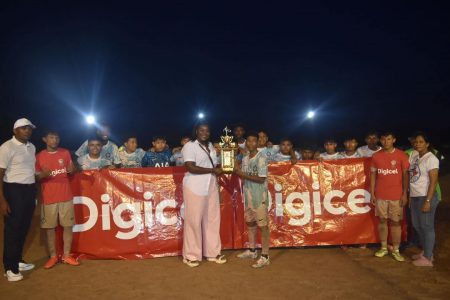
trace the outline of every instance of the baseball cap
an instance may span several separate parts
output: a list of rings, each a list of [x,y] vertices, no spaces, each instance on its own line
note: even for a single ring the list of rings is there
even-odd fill
[[[18,119],[14,124],[13,130],[14,129],[25,126],[29,126],[33,128],[34,129],[37,127],[29,121],[29,120],[25,118],[20,118],[22,119]]]

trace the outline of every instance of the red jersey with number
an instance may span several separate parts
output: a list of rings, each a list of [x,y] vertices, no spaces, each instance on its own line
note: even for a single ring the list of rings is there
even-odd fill
[[[67,149],[59,148],[55,152],[51,152],[44,150],[38,153],[36,157],[36,172],[39,173],[43,171],[50,171],[51,175],[41,180],[41,184],[42,200],[43,204],[50,204],[72,200],[73,196],[71,189],[67,169],[72,165],[72,161],[70,153]]]
[[[408,158],[404,152],[396,148],[391,152],[389,153],[383,150],[378,151],[373,155],[371,165],[371,171],[376,173],[376,178],[375,195],[377,199],[388,200],[400,200],[403,192],[403,171],[409,169],[409,163]]]

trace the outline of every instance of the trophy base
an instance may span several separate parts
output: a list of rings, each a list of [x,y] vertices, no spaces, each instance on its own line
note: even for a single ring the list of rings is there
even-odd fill
[[[225,174],[229,174],[233,173],[234,168],[222,168],[223,173]]]

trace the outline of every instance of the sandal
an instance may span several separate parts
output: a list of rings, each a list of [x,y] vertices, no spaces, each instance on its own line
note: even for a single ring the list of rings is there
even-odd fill
[[[184,262],[187,266],[192,267],[198,267],[200,265],[199,261],[195,260],[191,260],[184,258],[183,260],[183,264]]]
[[[227,262],[227,260],[225,256],[226,255],[218,255],[214,258],[207,258],[207,261],[214,262],[218,264],[223,264]]]

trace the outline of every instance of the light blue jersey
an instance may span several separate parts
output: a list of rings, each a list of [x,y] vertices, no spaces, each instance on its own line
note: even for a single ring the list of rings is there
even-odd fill
[[[356,152],[352,155],[347,155],[345,152],[341,152],[340,154],[339,152],[338,159],[344,159],[355,158],[359,158],[362,156],[357,152]]]
[[[184,166],[184,162],[182,153],[181,151],[177,151],[171,156],[170,161],[170,162],[175,163],[175,166]]]
[[[129,153],[123,148],[119,150],[119,155],[121,162],[122,167],[125,168],[138,168],[142,166],[141,163],[142,159],[145,155],[145,151],[141,148],[137,148],[133,153]]]
[[[161,152],[147,151],[144,156],[141,163],[143,168],[144,167],[170,167],[171,151],[170,149],[166,149]]]
[[[283,154],[280,152],[279,152],[272,156],[271,161],[277,162],[281,162],[290,161],[291,159],[291,155],[287,155]],[[295,150],[295,155],[298,161],[299,160],[301,159],[301,155],[296,151]]]
[[[279,145],[273,145],[272,147],[268,147],[258,148],[258,152],[262,152],[267,158],[270,161],[274,159],[272,159],[280,150]]]
[[[119,156],[118,149],[117,145],[110,141],[108,141],[104,146],[103,144],[101,151],[100,156],[105,159],[109,161],[110,161],[111,166],[113,164],[120,164],[121,160]],[[85,141],[79,148],[75,153],[78,157],[80,157],[87,154],[88,152],[88,141]]]
[[[96,159],[90,157],[89,154],[85,154],[77,159],[77,161],[79,165],[82,170],[97,170],[111,165],[110,161],[104,158],[100,157]]]
[[[264,203],[268,205],[267,198],[268,200],[268,186],[267,179],[262,183],[257,183],[253,181],[248,180],[244,180],[244,191],[245,207],[255,209]],[[263,151],[259,151],[254,157],[250,158],[250,154],[247,153],[243,158],[241,167],[243,172],[248,175],[254,176],[263,177],[267,178],[268,170],[268,160]]]

